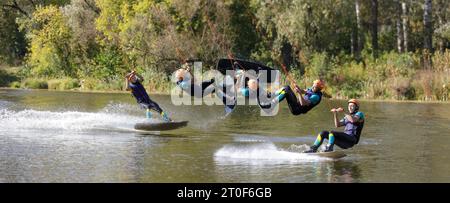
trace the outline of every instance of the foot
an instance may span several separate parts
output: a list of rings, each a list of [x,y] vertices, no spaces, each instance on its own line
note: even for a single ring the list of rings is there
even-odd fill
[[[318,148],[318,146],[312,145],[309,150],[303,151],[303,153],[316,153]]]
[[[161,115],[163,120],[167,122],[172,122],[172,119],[169,118],[165,112],[162,112]]]
[[[329,146],[326,146],[326,150],[325,148],[324,152],[332,152],[333,150],[333,145]]]
[[[146,113],[146,117],[147,119],[151,119],[152,117],[152,112],[148,111]]]

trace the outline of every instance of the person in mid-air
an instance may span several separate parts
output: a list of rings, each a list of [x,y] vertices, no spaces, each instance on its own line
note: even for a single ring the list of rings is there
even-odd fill
[[[213,78],[201,82],[201,84],[196,84],[194,79],[191,76],[189,65],[185,68],[178,69],[175,73],[176,81],[176,85],[189,95],[198,98],[202,98],[210,94],[215,93],[222,101],[225,106],[225,113],[228,115],[233,111],[236,106],[236,100],[235,93],[233,85],[234,85],[236,79],[228,75],[225,76],[222,82],[217,82],[221,84],[216,84],[215,79]]]
[[[245,78],[247,78],[244,76],[240,76],[240,81],[236,84],[238,84],[238,88],[241,84],[245,83],[247,85],[241,85],[243,86],[239,88],[239,91],[245,98],[250,98],[252,95],[256,97],[256,100],[258,105],[262,110],[269,111],[275,107],[275,106],[279,101],[278,95],[273,95],[277,97],[276,98],[272,98],[272,93],[268,91],[264,87],[260,85],[259,77],[255,79],[250,79],[246,82]]]
[[[211,90],[213,91],[206,91],[207,88],[212,86],[215,82],[214,78],[201,82],[201,84],[196,84],[194,78],[190,77],[192,76],[190,68],[188,64],[186,63],[183,68],[178,69],[175,73],[176,81],[176,85],[191,96],[193,96],[197,98],[202,98],[208,94],[214,93],[214,89]]]
[[[275,92],[275,95],[277,95],[278,101],[281,102],[285,97],[288,104],[290,110],[293,115],[305,114],[308,112],[320,103],[322,98],[322,91],[325,86],[324,82],[321,80],[315,80],[312,87],[307,89],[301,89],[295,84],[294,90],[300,95],[299,99],[292,90],[290,86],[286,86]],[[301,95],[304,94],[304,96]]]
[[[289,86],[284,87],[274,93],[271,93],[264,90],[260,90],[259,83],[259,79],[250,79],[245,87],[240,90],[242,95],[248,97],[250,94],[250,92],[256,92],[257,97],[260,108],[265,109],[273,108],[276,104],[286,99],[290,110],[293,115],[305,114],[313,108],[319,104],[322,98],[322,90],[325,86],[323,81],[319,80],[315,80],[312,87],[305,90],[301,89],[296,85],[295,90],[300,96],[298,100],[295,94]],[[266,98],[265,96],[260,98],[260,93],[267,94]],[[304,97],[300,95],[304,93]],[[274,99],[267,99],[272,98]]]
[[[151,118],[152,116],[151,110],[153,110],[159,113],[164,121],[168,122],[172,121],[168,116],[160,107],[157,103],[150,99],[145,89],[141,83],[143,81],[143,77],[137,74],[136,71],[131,71],[133,72],[129,73],[124,77],[126,77],[125,82],[127,91],[131,91],[137,102],[142,108],[146,109],[146,114],[147,118]]]
[[[364,113],[359,111],[360,104],[358,100],[354,99],[350,99],[348,102],[348,108],[349,114],[345,113],[344,118],[339,121],[337,117],[337,112],[344,112],[343,108],[334,108],[330,110],[334,115],[334,122],[336,127],[345,126],[344,132],[332,131],[322,131],[317,137],[314,143],[309,150],[303,152],[305,153],[315,153],[319,148],[323,142],[324,138],[328,140],[328,143],[324,152],[329,152],[333,151],[334,144],[338,145],[341,149],[347,149],[352,147],[359,142],[361,133],[364,126],[365,118]]]

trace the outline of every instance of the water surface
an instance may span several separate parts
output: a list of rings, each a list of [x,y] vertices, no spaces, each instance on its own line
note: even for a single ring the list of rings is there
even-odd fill
[[[151,96],[176,120],[190,120],[188,127],[173,131],[157,133],[144,133],[133,131],[134,123],[145,120],[145,112],[140,109],[129,94],[120,94],[11,90],[2,89],[0,93],[0,182],[283,182],[450,182],[450,104],[363,102],[361,110],[366,114],[366,122],[360,143],[352,149],[346,150],[347,156],[338,160],[307,156],[298,152],[314,141],[316,135],[322,130],[334,130],[332,116],[328,109],[333,106],[346,106],[345,101],[325,100],[315,109],[306,115],[292,117],[284,101],[278,115],[274,117],[261,117],[257,106],[239,106],[234,113],[223,119],[223,106],[173,106],[169,96],[155,95]]]

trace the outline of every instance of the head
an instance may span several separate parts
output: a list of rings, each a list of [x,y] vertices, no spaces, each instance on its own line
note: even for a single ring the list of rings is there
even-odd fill
[[[318,92],[325,88],[325,85],[323,81],[321,80],[315,80],[313,84],[312,89],[314,92]]]
[[[177,81],[181,81],[184,80],[185,75],[186,77],[187,70],[180,68],[182,69],[178,69],[175,73],[175,76]]]
[[[248,82],[248,86],[250,90],[256,91],[258,86],[258,84],[257,80],[253,79],[250,79]]]
[[[137,77],[135,72],[133,71],[127,75],[128,82],[129,81],[133,83],[135,83],[137,81]]]
[[[348,102],[348,109],[350,113],[354,113],[358,111],[359,109],[360,104],[358,100],[356,99],[350,99]]]

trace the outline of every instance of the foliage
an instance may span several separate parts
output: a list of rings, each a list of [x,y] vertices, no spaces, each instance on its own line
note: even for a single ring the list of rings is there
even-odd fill
[[[48,89],[48,84],[46,80],[45,79],[37,78],[29,78],[22,81],[21,88],[38,89]]]
[[[54,77],[62,75],[67,76],[75,76],[75,72],[72,66],[70,57],[71,53],[70,49],[71,29],[67,26],[66,21],[60,9],[54,6],[48,6],[46,7],[38,7],[34,13],[32,19],[24,25],[30,31],[27,37],[31,40],[30,53],[27,60],[30,66],[32,75],[40,77]]]
[[[167,77],[188,59],[198,59],[207,67],[214,67],[218,58],[227,57],[251,58],[278,69],[284,63],[298,83],[306,86],[319,77],[327,82],[329,93],[338,98],[354,97],[390,99],[444,99],[449,82],[450,14],[450,2],[443,0],[435,0],[432,7],[433,33],[433,46],[436,51],[431,54],[432,67],[426,66],[422,52],[424,45],[424,1],[403,0],[399,1],[379,1],[377,24],[378,32],[378,50],[373,49],[371,31],[372,4],[368,1],[324,0],[223,0],[217,1],[203,0],[4,0],[0,2],[0,64],[22,66],[21,70],[13,73],[0,72],[0,85],[17,87],[20,79],[22,87],[31,88],[70,89],[79,88],[85,90],[121,90],[123,86],[123,76],[130,70],[136,70],[145,77],[145,84],[149,91],[169,92],[171,85]],[[406,52],[398,48],[398,40],[403,40],[408,48]],[[356,2],[359,2],[360,25],[356,19]],[[407,6],[406,14],[401,14],[400,2]],[[407,34],[407,39],[403,39],[396,33]],[[403,22],[406,30],[398,30]],[[379,54],[373,57],[376,50]]]

